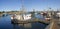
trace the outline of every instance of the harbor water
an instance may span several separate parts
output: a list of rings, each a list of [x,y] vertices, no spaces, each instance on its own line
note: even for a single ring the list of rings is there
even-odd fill
[[[10,19],[11,16],[9,14],[8,16],[0,17],[0,29],[46,29],[44,28],[48,25],[40,23],[36,22],[38,23],[33,23],[21,24],[12,24],[11,21],[11,17]],[[41,16],[39,17],[42,19],[43,19]],[[36,17],[37,17],[37,16],[36,15]]]

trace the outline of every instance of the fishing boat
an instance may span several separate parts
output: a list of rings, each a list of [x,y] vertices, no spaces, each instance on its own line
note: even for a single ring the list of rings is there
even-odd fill
[[[25,13],[27,14],[23,14],[17,15],[16,14],[11,16],[12,21],[14,19],[20,20],[18,21],[23,21],[31,19],[31,14]]]
[[[20,12],[22,13],[18,15],[15,14],[11,16],[11,18],[12,22],[19,23],[17,22],[21,23],[21,20],[23,22],[27,20],[30,20],[32,18],[32,14],[26,11],[24,10],[26,10],[23,4],[25,2],[22,0],[22,10]]]
[[[59,12],[55,14],[57,15],[56,16],[60,18],[60,12]]]

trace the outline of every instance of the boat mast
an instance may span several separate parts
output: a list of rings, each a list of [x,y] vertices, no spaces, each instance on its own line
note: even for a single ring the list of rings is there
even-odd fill
[[[22,13],[25,13],[24,1],[25,0],[21,0],[22,2],[22,11],[21,9]]]
[[[24,2],[25,1],[21,0],[22,2],[22,11],[21,9],[22,13],[21,11],[22,15],[22,19],[24,20],[24,18],[23,14],[25,13]]]

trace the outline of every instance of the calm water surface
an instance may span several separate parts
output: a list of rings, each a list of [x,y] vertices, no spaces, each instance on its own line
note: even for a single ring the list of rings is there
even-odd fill
[[[5,16],[7,17],[0,17],[0,29],[44,29],[47,25],[40,23],[34,23],[22,24],[11,24],[11,21],[10,16]],[[41,16],[40,18],[42,18]],[[36,15],[36,17],[37,17],[37,16]]]

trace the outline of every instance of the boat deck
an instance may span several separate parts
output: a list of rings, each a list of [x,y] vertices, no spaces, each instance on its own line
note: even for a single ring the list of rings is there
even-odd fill
[[[40,19],[31,19],[27,20],[23,21],[25,20],[22,21],[15,19],[11,21],[14,23],[20,23],[18,24],[23,23],[33,23],[37,22],[45,24],[49,24],[50,21],[48,21]]]

